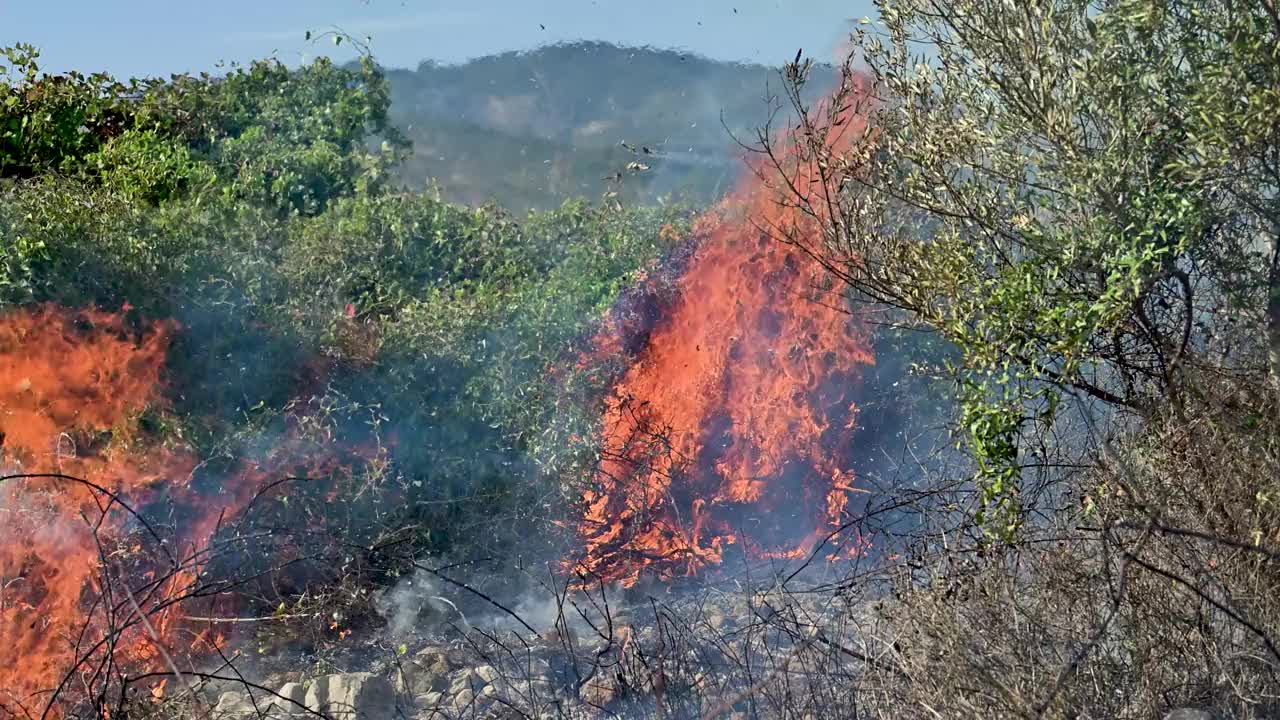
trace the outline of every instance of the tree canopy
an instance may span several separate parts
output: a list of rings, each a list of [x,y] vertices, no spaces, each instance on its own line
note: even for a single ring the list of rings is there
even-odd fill
[[[929,641],[897,655],[903,675],[886,681],[903,703],[949,715],[1157,717],[1181,701],[1249,718],[1274,713],[1276,586],[1277,401],[1280,397],[1280,174],[1280,17],[1273,2],[1150,0],[961,0],[881,0],[879,16],[856,29],[840,88],[822,105],[801,97],[811,65],[801,60],[787,67],[787,97],[801,119],[775,140],[764,133],[759,151],[785,217],[802,219],[773,228],[780,240],[800,247],[841,280],[853,301],[884,311],[888,326],[927,333],[953,352],[920,370],[949,381],[956,402],[951,435],[971,466],[971,482],[957,491],[938,489],[939,505],[917,553],[939,555],[924,583],[902,581],[907,607],[895,609],[895,629]],[[970,537],[979,559],[967,560],[960,537]],[[1193,627],[1196,643],[1185,643],[1173,627]],[[822,234],[804,232],[811,219],[821,222]],[[1243,653],[1259,664],[1234,663]]]
[[[808,110],[802,130],[791,138],[822,169],[813,186],[782,185],[784,202],[828,221],[824,239],[784,232],[866,298],[900,309],[906,322],[933,329],[963,354],[955,375],[961,382],[972,447],[992,475],[992,502],[1003,503],[1016,495],[1006,476],[1020,461],[1018,430],[1049,422],[1063,410],[1062,393],[1076,394],[1143,418],[1199,387],[1187,374],[1241,375],[1268,366],[1267,350],[1255,338],[1277,339],[1278,266],[1276,199],[1277,26],[1265,8],[1234,3],[1036,2],[1013,8],[999,2],[933,3],[883,2],[880,23],[859,30],[844,83],[830,107],[858,105],[874,115],[865,137],[848,152],[832,152],[833,136],[844,131],[839,112]],[[860,94],[851,79],[855,63],[865,63],[875,77],[874,97]],[[793,87],[803,86],[806,70],[795,67]]]

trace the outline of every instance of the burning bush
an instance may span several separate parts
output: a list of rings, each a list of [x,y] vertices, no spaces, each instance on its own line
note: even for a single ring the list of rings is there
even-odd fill
[[[0,528],[0,609],[9,653],[2,713],[39,714],[48,703],[71,708],[81,701],[113,715],[134,690],[162,688],[162,675],[192,677],[202,660],[248,640],[254,624],[230,622],[239,613],[273,618],[263,630],[323,653],[375,618],[367,600],[376,584],[390,583],[425,551],[502,549],[547,521],[549,489],[538,467],[562,463],[574,419],[554,406],[562,398],[541,378],[636,273],[682,236],[687,215],[681,208],[620,210],[575,203],[518,221],[499,210],[453,207],[432,194],[393,195],[360,174],[374,166],[362,142],[379,129],[377,72],[340,70],[323,62],[296,71],[261,65],[223,79],[187,77],[139,85],[142,101],[128,105],[122,131],[158,133],[101,148],[64,148],[66,172],[51,172],[35,157],[0,188],[0,288],[6,464],[61,476],[6,480],[2,510],[19,519]],[[158,186],[173,178],[169,144],[200,167],[200,182]],[[316,154],[332,144],[345,152],[338,178],[316,178]],[[227,172],[220,161],[232,156],[257,162],[252,177]],[[345,118],[340,128],[306,119],[332,111]],[[89,85],[68,80],[67,92],[87,94]],[[17,123],[30,107],[3,108]],[[260,131],[264,125],[293,128],[279,135]],[[494,533],[499,515],[513,521]]]
[[[838,297],[828,296],[804,257],[775,242],[753,225],[768,198],[748,184],[697,225],[698,242],[675,283],[675,296],[659,310],[658,319],[637,338],[620,314],[595,341],[593,352],[625,352],[626,364],[607,399],[600,434],[600,456],[580,527],[586,546],[578,571],[590,577],[633,584],[644,571],[668,578],[720,563],[735,544],[746,558],[801,557],[841,528],[854,480],[851,473],[858,381],[863,368],[874,362],[867,337]]]
[[[139,574],[161,570],[141,555],[145,530],[116,498],[124,495],[136,504],[188,476],[195,462],[184,452],[145,447],[149,441],[139,429],[140,415],[160,403],[160,376],[172,326],[162,323],[134,328],[119,315],[97,312],[67,313],[47,305],[30,312],[6,312],[0,318],[0,456],[8,476],[0,489],[0,588],[0,626],[7,641],[0,647],[5,695],[0,707],[26,707],[60,684],[85,652],[90,667],[100,662],[144,663],[157,657],[137,619],[121,620],[112,615],[125,610],[110,600],[85,603],[99,589],[116,583],[113,576],[127,568]],[[179,590],[177,578],[171,586],[151,589],[159,596],[142,598],[145,605],[160,602]],[[104,641],[122,646],[117,656],[101,647]],[[176,619],[176,610],[157,621],[166,626]]]

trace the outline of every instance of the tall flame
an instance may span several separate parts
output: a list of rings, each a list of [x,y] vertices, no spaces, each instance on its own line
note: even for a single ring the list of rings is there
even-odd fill
[[[121,316],[92,310],[73,314],[48,305],[32,310],[12,311],[0,316],[0,468],[5,476],[19,472],[57,474],[84,479],[112,493],[140,496],[173,478],[186,478],[195,464],[190,456],[179,451],[135,447],[136,416],[159,400],[160,377],[173,326],[164,322],[134,329]],[[87,621],[83,598],[99,587],[102,553],[112,552],[127,563],[127,549],[97,547],[92,525],[100,519],[120,521],[120,509],[103,511],[105,496],[61,478],[11,479],[0,485],[0,661],[0,708],[41,714],[47,693],[58,685],[76,657],[101,639],[102,628]],[[145,663],[155,650],[131,635],[120,639],[124,655]],[[124,540],[124,536],[108,526],[99,528],[99,540]]]
[[[699,219],[694,231],[701,239],[678,281],[678,293],[611,389],[602,421],[600,460],[592,488],[586,492],[579,529],[585,546],[577,569],[590,577],[632,585],[645,571],[666,579],[723,562],[728,547],[737,545],[746,557],[793,557],[805,554],[838,526],[855,485],[849,468],[856,413],[854,402],[862,369],[875,361],[866,331],[836,300],[821,291],[824,277],[794,245],[778,242],[761,228],[787,228],[790,232],[819,233],[818,221],[778,203],[762,172],[752,171],[726,201]],[[810,190],[820,181],[813,164],[823,160],[798,150],[786,162],[798,187]],[[616,320],[595,338],[593,353],[620,352],[629,329]],[[844,130],[831,135],[833,142],[853,142],[865,124],[848,112],[832,116]]]

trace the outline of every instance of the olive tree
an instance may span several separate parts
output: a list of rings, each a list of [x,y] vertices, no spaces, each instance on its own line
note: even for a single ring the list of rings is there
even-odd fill
[[[1189,372],[1280,380],[1280,205],[1275,192],[1280,184],[1280,19],[1271,1],[1085,0],[881,0],[879,20],[858,26],[841,82],[828,103],[811,107],[800,98],[813,64],[799,60],[785,69],[785,90],[798,120],[790,133],[760,133],[765,170],[785,209],[775,233],[815,258],[859,297],[894,308],[904,322],[936,332],[956,348],[962,424],[982,476],[987,510],[999,509],[1005,531],[1016,525],[1018,470],[1035,462],[1028,437],[1060,417],[1065,394],[1085,399],[1116,417],[1143,418],[1195,391]]]
[[[1280,15],[1273,0],[879,0],[879,17],[858,27],[836,88],[825,103],[810,106],[799,93],[817,66],[798,58],[783,71],[790,127],[760,132],[757,169],[775,193],[781,210],[767,218],[775,235],[813,257],[870,316],[935,337],[950,351],[935,365],[956,389],[953,431],[974,475],[937,479],[935,503],[894,567],[894,592],[876,606],[885,622],[859,684],[894,717],[1161,717],[1178,706],[1211,707],[1229,717],[1273,717],[1280,694],[1280,518],[1273,506],[1280,489],[1280,155]],[[915,502],[922,494],[917,484],[897,492]]]

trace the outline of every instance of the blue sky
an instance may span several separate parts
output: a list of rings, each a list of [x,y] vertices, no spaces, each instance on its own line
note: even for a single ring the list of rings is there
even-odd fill
[[[332,44],[305,41],[305,31],[323,32],[337,25],[355,37],[371,36],[373,53],[385,66],[414,67],[425,58],[448,63],[507,50],[522,50],[553,42],[582,39],[677,48],[721,59],[777,64],[793,57],[798,48],[825,60],[847,34],[848,22],[872,13],[871,0],[443,0],[217,0],[206,4],[173,0],[0,0],[0,46],[29,41],[42,50],[42,66],[50,70],[105,70],[122,77],[216,70],[216,63],[274,56],[290,64],[325,53],[345,60],[350,54],[334,51]]]

